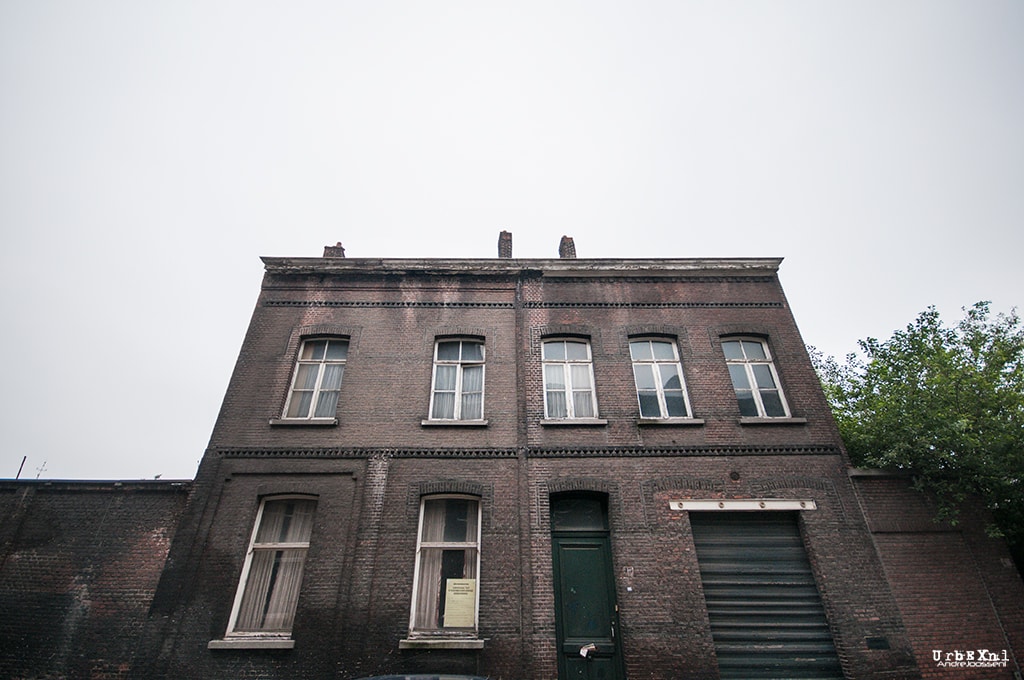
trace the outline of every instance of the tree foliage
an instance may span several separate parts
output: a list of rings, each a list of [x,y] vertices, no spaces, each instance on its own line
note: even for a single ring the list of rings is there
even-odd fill
[[[848,354],[845,365],[812,349],[812,357],[854,465],[909,472],[918,488],[932,492],[939,501],[940,517],[955,522],[961,502],[970,495],[981,498],[993,514],[996,532],[1006,536],[1019,562],[1024,552],[1024,331],[1017,313],[991,315],[989,302],[980,302],[964,310],[964,317],[953,327],[944,326],[935,307],[928,307],[915,321],[883,343],[871,337],[858,343],[864,356]]]

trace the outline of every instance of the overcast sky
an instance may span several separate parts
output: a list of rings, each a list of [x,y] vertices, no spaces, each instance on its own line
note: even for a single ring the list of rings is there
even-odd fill
[[[191,478],[205,448],[259,289],[263,256],[320,256],[324,245],[342,241],[350,257],[494,257],[499,230],[512,231],[516,257],[555,257],[560,236],[573,235],[579,257],[786,257],[779,273],[806,342],[841,357],[866,336],[885,338],[933,303],[951,323],[965,306],[986,298],[1001,312],[1021,304],[1024,279],[1024,2],[976,0],[538,2],[109,0],[0,0],[0,314],[1,319],[0,477],[14,477],[25,455],[24,478]]]

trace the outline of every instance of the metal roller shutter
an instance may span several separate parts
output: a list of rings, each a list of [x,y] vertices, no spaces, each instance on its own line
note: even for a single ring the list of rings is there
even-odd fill
[[[691,512],[690,518],[719,667],[722,679],[835,679],[843,676],[817,588],[800,535],[795,512]]]

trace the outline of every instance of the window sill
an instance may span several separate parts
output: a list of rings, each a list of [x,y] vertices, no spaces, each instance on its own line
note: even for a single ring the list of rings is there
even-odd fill
[[[316,427],[329,427],[338,425],[338,418],[316,418],[306,419],[284,418],[275,418],[268,421],[271,426],[290,426],[307,427],[311,426]]]
[[[399,640],[399,649],[462,649],[466,650],[483,649],[485,640],[477,638],[471,639],[450,638],[448,639],[426,639],[411,638]]]
[[[700,426],[705,424],[705,420],[701,418],[668,417],[670,418],[639,418],[636,423],[641,426]]]
[[[801,425],[807,423],[807,418],[789,417],[741,417],[739,421],[741,425]]]
[[[421,421],[421,426],[428,427],[484,427],[488,426],[488,420],[484,419],[478,420],[435,419],[425,419]]]
[[[597,418],[566,418],[562,419],[544,419],[540,421],[541,425],[546,427],[551,426],[604,426],[608,424],[607,419]]]
[[[227,637],[227,638],[209,641],[207,647],[212,650],[229,649],[294,649],[294,640],[290,638],[278,637]]]

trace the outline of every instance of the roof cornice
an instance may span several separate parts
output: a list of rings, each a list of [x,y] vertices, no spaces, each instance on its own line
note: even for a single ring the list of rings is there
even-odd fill
[[[700,258],[678,259],[520,259],[516,258],[462,259],[431,259],[311,258],[262,257],[267,273],[284,275],[331,274],[340,275],[353,274],[360,275],[375,274],[388,275],[415,274],[438,275],[506,275],[513,276],[525,273],[550,277],[651,276],[724,275],[763,275],[777,272],[783,258]]]

